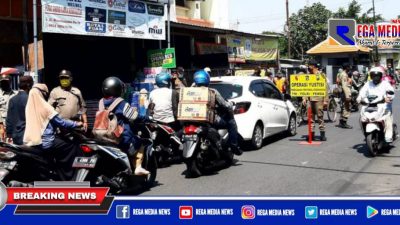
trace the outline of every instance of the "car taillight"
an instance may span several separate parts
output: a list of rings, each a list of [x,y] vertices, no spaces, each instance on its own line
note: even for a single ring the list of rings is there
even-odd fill
[[[193,125],[188,125],[190,126],[185,126],[184,131],[185,134],[195,134],[197,130],[198,127],[197,127]]]
[[[80,147],[83,152],[85,153],[89,153],[93,152],[93,149],[86,145],[81,145]]]
[[[241,114],[247,112],[250,107],[251,103],[249,102],[238,102],[240,103],[236,103],[234,111],[234,114]]]

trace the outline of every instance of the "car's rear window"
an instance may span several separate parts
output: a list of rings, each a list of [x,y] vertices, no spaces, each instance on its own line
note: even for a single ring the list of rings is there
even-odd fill
[[[211,83],[210,86],[210,88],[216,89],[222,96],[225,99],[231,99],[236,98],[242,96],[243,91],[243,87],[242,86],[237,84],[219,83]]]

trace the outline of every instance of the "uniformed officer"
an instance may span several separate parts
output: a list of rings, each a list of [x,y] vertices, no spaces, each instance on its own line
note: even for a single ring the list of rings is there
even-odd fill
[[[341,86],[342,92],[341,96],[343,104],[343,108],[341,114],[341,119],[340,119],[338,127],[342,128],[351,129],[352,129],[352,126],[348,125],[347,122],[351,112],[350,110],[351,94],[351,86],[350,80],[348,74],[349,73],[351,68],[349,63],[344,63],[342,67],[343,67],[343,71],[339,75],[339,79],[338,77],[339,83],[340,88]]]
[[[59,75],[60,82],[60,86],[53,89],[50,94],[48,102],[54,107],[61,117],[65,119],[76,120],[83,122],[83,126],[86,131],[88,126],[87,124],[86,105],[81,93],[81,91],[77,88],[72,86],[72,82],[73,78],[71,72],[67,70],[62,70]]]
[[[17,92],[13,90],[12,91],[9,74],[8,76],[4,74],[0,76],[0,89],[1,87],[0,94],[0,138],[3,142],[5,139],[5,132],[6,120],[9,102],[10,99],[17,94]]]
[[[320,141],[325,141],[327,140],[326,136],[324,118],[323,119],[324,115],[323,109],[325,104],[326,105],[328,101],[328,85],[326,85],[326,92],[324,97],[310,97],[308,98],[310,102],[312,111],[312,139],[315,140],[315,116],[317,116],[317,121],[319,126],[320,134]],[[308,69],[310,74],[314,74],[317,76],[321,76],[325,78],[326,81],[326,77],[325,74],[319,72],[318,65],[317,67],[318,63],[314,60],[311,60],[308,64]],[[304,101],[308,100],[305,97],[303,101]]]

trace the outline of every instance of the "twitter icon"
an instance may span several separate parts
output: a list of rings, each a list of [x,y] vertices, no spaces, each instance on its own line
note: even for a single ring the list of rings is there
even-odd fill
[[[318,207],[316,206],[306,206],[305,209],[305,218],[308,219],[317,219],[318,217]]]

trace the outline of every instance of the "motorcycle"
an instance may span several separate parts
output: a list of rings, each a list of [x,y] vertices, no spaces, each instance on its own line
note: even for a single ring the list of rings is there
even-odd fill
[[[51,154],[51,151],[44,151],[40,148],[11,144],[3,142],[0,142],[0,179],[6,186],[17,187],[28,187],[33,186],[34,181],[58,181],[62,180],[57,166]],[[74,140],[79,142],[82,141],[80,131],[74,129],[74,131],[61,135],[65,139]]]
[[[75,180],[76,182],[90,181],[91,186],[103,186],[110,187],[109,193],[114,194],[128,194],[143,188],[148,189],[154,186],[157,174],[157,162],[154,152],[153,143],[150,130],[143,124],[139,123],[135,132],[141,139],[145,146],[144,156],[142,166],[151,173],[147,176],[137,176],[133,174],[134,169],[131,164],[131,158],[134,154],[133,152],[129,155],[110,143],[106,143],[91,139],[86,139],[85,142],[80,145],[83,155],[75,158],[73,167],[77,169],[77,174]]]
[[[385,120],[387,116],[390,116],[386,113],[387,109],[387,105],[383,96],[371,95],[361,101],[362,106],[360,114],[361,114],[360,121],[362,130],[365,136],[366,142],[370,155],[374,157],[388,144],[385,141]],[[393,123],[393,141],[397,139],[397,125]],[[393,95],[393,92],[388,92],[388,95]]]
[[[184,123],[183,148],[183,156],[186,166],[186,178],[197,177],[210,172],[215,169],[225,166],[228,167],[232,165],[234,156],[231,150],[228,146],[229,145],[228,140],[229,135],[227,130],[217,130],[211,127],[211,125],[207,123],[191,122]]]
[[[168,165],[169,164],[181,161],[182,157],[182,144],[179,138],[176,133],[172,128],[167,125],[155,122],[146,123],[147,130],[148,128],[151,133],[151,139],[153,140],[153,144],[155,153],[157,159],[157,163],[159,167]]]

